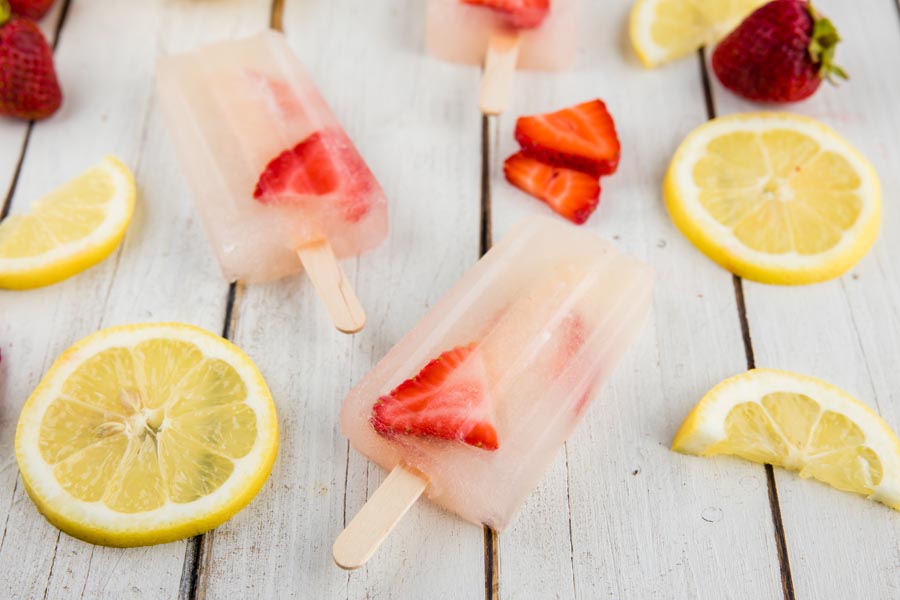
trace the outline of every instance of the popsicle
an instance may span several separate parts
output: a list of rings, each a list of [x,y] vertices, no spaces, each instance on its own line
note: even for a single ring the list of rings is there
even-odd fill
[[[423,492],[434,502],[468,520],[503,531],[585,413],[590,402],[638,334],[649,311],[653,281],[650,267],[617,251],[611,244],[571,225],[538,216],[517,225],[467,273],[411,331],[350,391],[341,410],[342,429],[355,449],[392,473],[334,543],[334,559],[343,568],[356,568],[367,560],[393,525]]]
[[[508,104],[515,69],[560,70],[570,67],[574,61],[578,36],[576,0],[428,0],[426,19],[426,43],[431,53],[446,61],[485,66],[478,103],[484,114],[500,114]]]
[[[160,59],[157,69],[157,81],[163,112],[202,221],[225,278],[252,283],[278,279],[305,269],[339,330],[355,333],[365,324],[365,315],[336,258],[352,257],[378,245],[387,235],[387,206],[383,191],[281,33],[266,31],[245,39],[216,43],[188,53]]]

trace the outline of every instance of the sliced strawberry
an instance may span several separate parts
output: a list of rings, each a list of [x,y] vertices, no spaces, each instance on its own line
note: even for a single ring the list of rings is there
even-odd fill
[[[550,11],[550,0],[460,0],[466,4],[484,6],[505,15],[510,24],[514,27],[523,29],[539,27]]]
[[[343,134],[323,130],[312,134],[294,147],[283,152],[268,163],[256,184],[253,197],[264,204],[289,204],[307,200],[309,196],[321,196],[340,191],[344,217],[350,221],[358,221],[368,210],[367,194],[370,190],[367,177],[362,176],[370,171],[357,152]],[[355,183],[353,188],[342,188],[341,174],[338,169],[343,169]]]
[[[550,166],[520,152],[509,157],[504,164],[504,173],[508,181],[517,187],[549,204],[556,212],[577,224],[583,224],[598,206],[601,188],[597,177],[572,169]]]
[[[597,99],[552,113],[540,115],[519,117],[515,130],[515,137],[526,154],[549,164],[575,169],[596,176],[615,173],[620,155],[620,144],[613,121],[603,102]]]
[[[491,402],[487,386],[487,378],[481,354],[475,343],[445,352],[427,364],[416,376],[403,382],[388,395],[381,397],[373,407],[371,422],[376,431],[383,436],[409,435],[459,441],[486,450],[496,450],[498,446],[497,432],[493,424]]]

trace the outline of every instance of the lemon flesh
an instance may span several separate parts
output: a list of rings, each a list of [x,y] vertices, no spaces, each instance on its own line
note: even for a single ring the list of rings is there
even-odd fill
[[[819,480],[841,490],[858,493],[900,510],[900,442],[881,418],[852,396],[822,381],[788,372],[765,369],[756,369],[724,381],[708,393],[688,415],[675,437],[673,449],[682,453],[708,456],[724,454],[738,456],[754,462],[771,464],[799,472],[801,477]]]
[[[713,119],[690,134],[675,153],[664,186],[665,201],[675,224],[705,254],[735,274],[764,283],[805,284],[836,277],[852,267],[870,248],[877,236],[881,215],[881,197],[879,179],[866,159],[833,131],[810,118],[779,113],[758,113]]]
[[[768,0],[637,0],[632,9],[630,20],[630,37],[637,55],[645,66],[652,67],[687,55],[706,45],[714,43],[726,36],[749,14]]]
[[[187,325],[162,324],[111,328],[83,340],[60,357],[23,408],[16,436],[16,455],[28,493],[51,522],[73,536],[96,543],[126,546],[165,542],[206,531],[222,523],[250,501],[267,478],[277,450],[278,432],[272,399],[258,371],[242,352],[221,338]]]
[[[135,185],[132,175],[126,166],[113,157],[106,157],[99,163],[34,203],[29,212],[11,216],[0,223],[0,288],[15,289],[27,289],[52,284],[76,274],[105,259],[121,242],[133,213],[135,200]]]

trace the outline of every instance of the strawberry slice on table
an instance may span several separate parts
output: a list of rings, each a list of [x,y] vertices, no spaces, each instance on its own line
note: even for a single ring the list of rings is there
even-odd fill
[[[504,166],[504,173],[508,181],[517,187],[547,203],[558,213],[576,224],[583,224],[598,206],[601,188],[597,177],[572,169],[549,165],[528,156],[522,151],[506,159]]]
[[[504,14],[512,27],[525,29],[539,27],[550,11],[550,0],[460,0],[465,4],[482,6]]]
[[[492,404],[488,389],[486,372],[480,350],[476,344],[472,343],[445,352],[427,364],[416,376],[403,382],[389,394],[381,397],[373,407],[371,422],[377,432],[386,437],[409,435],[457,441],[485,450],[496,450],[499,446],[492,415]]]
[[[597,99],[547,114],[520,117],[516,122],[515,137],[525,154],[546,163],[578,170],[596,176],[611,174],[617,169],[620,153],[620,144],[613,120],[602,101]]]
[[[323,196],[339,193],[344,217],[349,221],[356,222],[369,210],[369,203],[367,199],[370,190],[366,178],[349,177],[354,183],[352,187],[346,189],[339,168],[352,173],[364,173],[369,169],[345,135],[324,130],[312,134],[291,149],[286,150],[270,161],[261,174],[252,196],[261,203],[269,205],[287,205],[308,201],[310,196]],[[340,166],[335,161],[335,157],[340,157]]]

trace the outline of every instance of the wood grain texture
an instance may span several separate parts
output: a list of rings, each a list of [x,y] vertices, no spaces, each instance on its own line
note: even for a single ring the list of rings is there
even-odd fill
[[[627,38],[628,1],[585,3],[578,68],[563,74],[517,72],[510,110],[487,124],[487,178],[482,181],[482,120],[478,109],[479,69],[439,62],[424,53],[424,7],[422,1],[278,0],[280,18],[292,44],[385,189],[391,206],[391,236],[380,248],[342,264],[369,315],[367,329],[352,338],[336,333],[306,277],[237,290],[230,327],[233,339],[256,361],[274,392],[283,444],[270,481],[247,509],[203,539],[197,566],[197,598],[273,597],[320,598],[781,598],[782,586],[764,469],[738,460],[683,457],[667,449],[681,419],[710,386],[747,366],[732,278],[691,246],[672,226],[661,202],[660,183],[669,158],[682,137],[707,118],[700,65],[690,58],[650,71],[637,66]],[[516,115],[554,110],[598,96],[607,100],[624,144],[620,172],[604,180],[601,209],[585,226],[652,264],[658,272],[653,318],[509,530],[486,543],[483,531],[420,500],[364,569],[348,574],[331,563],[331,543],[387,475],[349,447],[339,430],[338,411],[345,394],[477,259],[480,251],[522,217],[550,210],[505,183],[501,161],[515,150],[512,131]],[[12,451],[18,409],[57,355],[76,340],[110,324],[177,319],[222,332],[229,291],[206,244],[155,102],[151,72],[156,56],[263,29],[270,20],[272,3],[241,0],[126,2],[119,0],[71,0],[56,55],[67,102],[56,116],[33,127],[23,156],[27,124],[0,119],[0,204],[19,173],[10,209],[14,213],[110,151],[134,169],[139,189],[137,214],[122,246],[109,260],[63,283],[31,292],[0,292],[0,596],[14,598],[171,598],[188,593],[193,566],[188,542],[128,550],[91,546],[60,533],[40,516],[22,489]],[[818,7],[834,19],[845,39],[837,57],[854,79],[838,89],[823,88],[812,100],[786,108],[822,119],[869,156],[881,176],[885,203],[883,231],[874,249],[850,274],[834,282],[795,289],[744,283],[749,334],[758,364],[818,375],[852,392],[900,429],[897,405],[900,307],[900,214],[891,200],[900,194],[900,83],[900,33],[895,0],[868,0],[865,12],[839,0],[819,0]],[[897,515],[880,506],[776,470],[777,486],[797,598],[894,598],[899,588]],[[761,109],[724,91],[711,75],[713,108],[720,114]],[[41,25],[52,34],[64,2]]]
[[[387,475],[349,447],[337,420],[345,394],[478,258],[479,222],[480,117],[476,104],[479,70],[444,64],[424,55],[424,6],[417,0],[383,4],[339,0],[327,2],[286,1],[282,24],[290,42],[385,190],[390,206],[390,236],[378,249],[342,263],[368,315],[367,328],[350,338],[334,331],[309,282],[302,275],[269,285],[248,287],[240,304],[234,339],[256,360],[273,391],[280,417],[283,444],[270,481],[249,508],[218,530],[204,543],[198,592],[200,597],[227,598],[237,596],[348,598],[481,598],[484,594],[483,531],[424,502],[417,503],[365,567],[348,574],[333,564],[330,547],[343,528]]]
[[[575,71],[553,75],[552,86],[545,75],[518,72],[513,105],[500,121],[494,150],[491,198],[495,239],[526,214],[550,212],[548,208],[504,182],[501,161],[517,149],[513,134],[515,116],[550,111],[600,96],[607,102],[623,143],[622,160],[617,174],[604,180],[600,209],[584,227],[614,241],[620,248],[649,262],[657,271],[653,318],[523,510],[511,529],[500,536],[500,593],[503,598],[775,598],[782,592],[763,468],[730,461],[705,461],[672,453],[668,447],[681,420],[709,387],[746,366],[731,275],[706,260],[679,235],[666,215],[661,196],[661,180],[673,151],[687,132],[707,118],[698,61],[687,59],[649,72],[638,65],[627,40],[629,1],[591,5],[582,4],[583,42]]]
[[[12,206],[13,213],[27,208],[31,201],[109,152],[119,156],[135,172],[139,196],[134,220],[121,248],[100,265],[53,287],[26,292],[0,292],[0,339],[4,353],[0,383],[3,390],[0,423],[0,462],[4,467],[0,487],[4,497],[0,506],[0,522],[6,522],[6,534],[0,543],[0,585],[17,598],[96,598],[173,597],[178,590],[186,542],[127,550],[88,545],[58,532],[39,515],[17,480],[12,440],[20,406],[54,358],[73,341],[102,327],[128,322],[174,320],[193,323],[219,333],[222,329],[228,286],[221,280],[172,157],[171,146],[153,102],[152,71],[158,52],[197,43],[197,27],[202,23],[204,35],[227,35],[251,17],[238,1],[221,3],[222,13],[199,12],[190,2],[127,4],[111,0],[72,3],[57,51],[57,67],[68,99],[58,115],[34,128]],[[255,8],[259,23],[264,24],[269,11]]]
[[[5,200],[10,199],[11,189],[16,175],[18,171],[29,131],[30,122],[0,116],[0,215],[3,214]],[[54,43],[65,4],[64,2],[57,2],[51,10],[39,23],[41,29],[49,43]]]
[[[836,61],[850,73],[851,80],[836,88],[825,84],[811,99],[785,108],[817,118],[835,129],[867,156],[876,168],[882,183],[884,207],[882,232],[871,252],[844,277],[830,282],[796,288],[781,287],[745,282],[747,313],[758,366],[784,368],[819,377],[847,390],[880,413],[895,431],[900,431],[900,409],[897,405],[900,374],[894,366],[900,359],[898,307],[900,303],[900,273],[896,258],[900,248],[900,219],[895,200],[900,194],[900,120],[896,108],[900,85],[893,74],[900,72],[900,41],[897,6],[890,0],[867,1],[865,11],[839,0],[820,0],[816,7],[834,21],[845,41],[838,46]],[[900,586],[897,544],[900,532],[896,513],[887,508],[798,477],[791,473],[775,470],[795,589],[797,598],[897,597]],[[715,108],[720,115],[767,108],[741,100],[720,86],[713,75]]]

